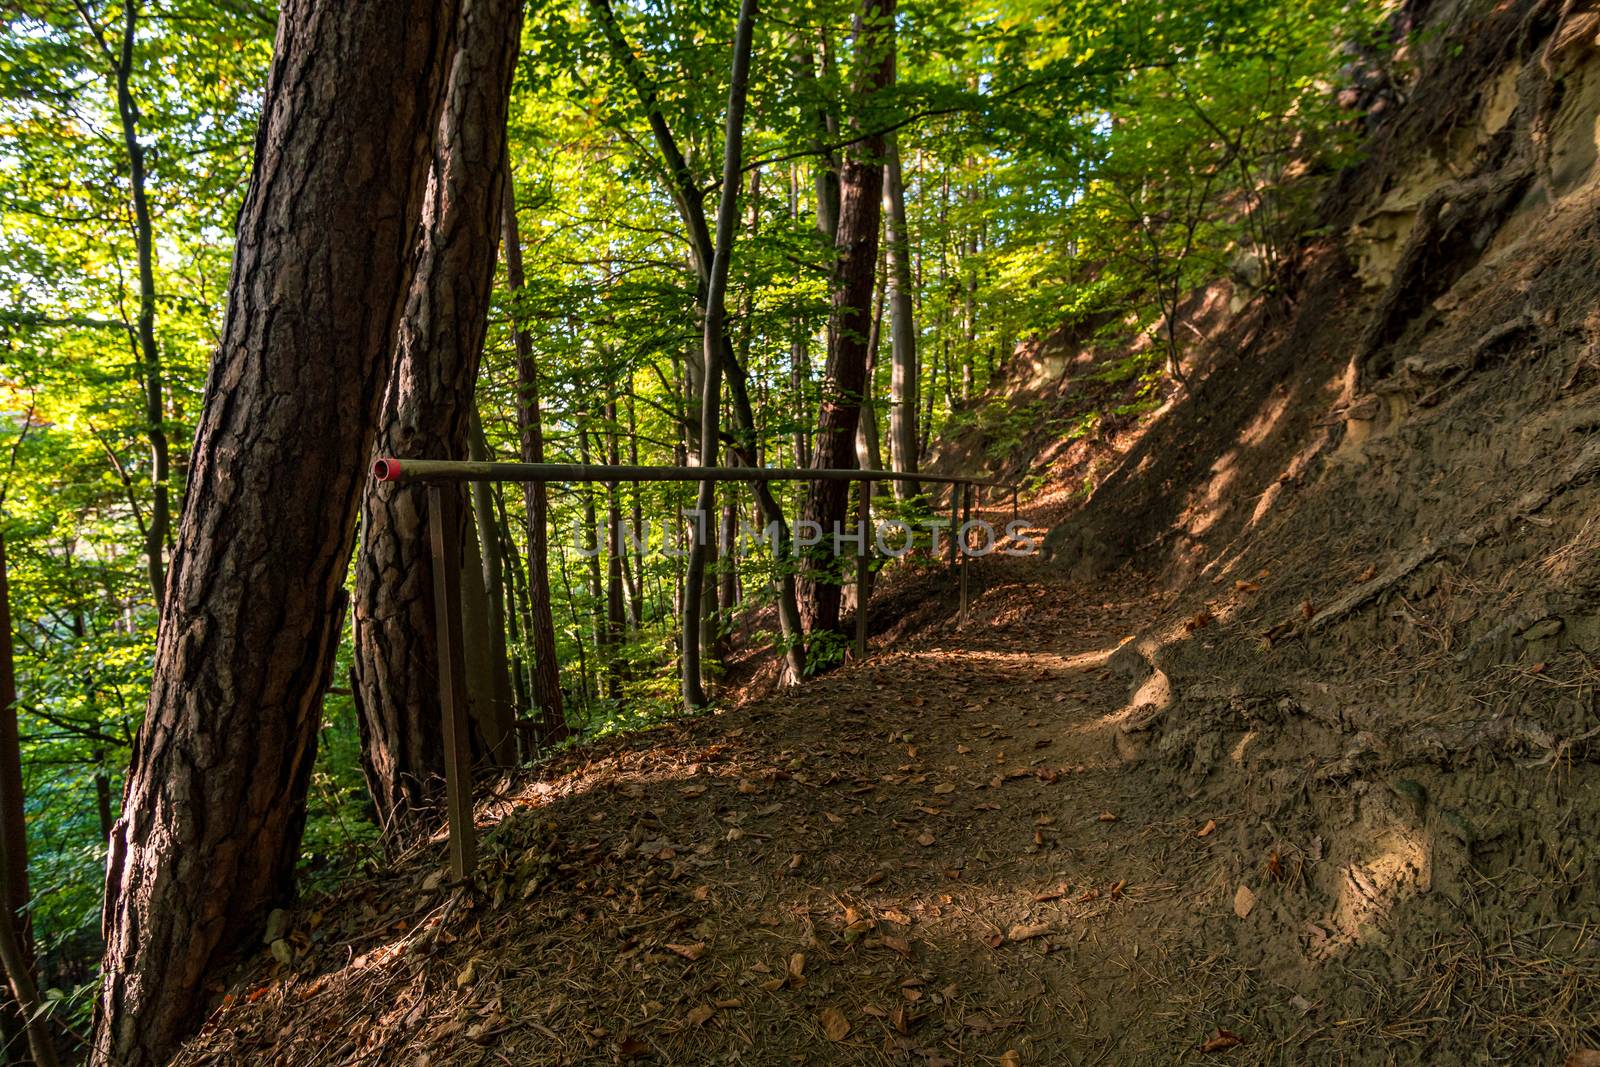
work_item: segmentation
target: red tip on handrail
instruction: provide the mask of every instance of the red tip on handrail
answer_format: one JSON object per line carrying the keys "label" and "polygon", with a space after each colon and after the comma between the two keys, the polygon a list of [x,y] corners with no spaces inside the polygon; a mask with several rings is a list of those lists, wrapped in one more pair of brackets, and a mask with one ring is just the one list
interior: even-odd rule
{"label": "red tip on handrail", "polygon": [[398,481],[401,475],[401,465],[399,460],[394,458],[379,458],[374,462],[373,475],[377,481]]}

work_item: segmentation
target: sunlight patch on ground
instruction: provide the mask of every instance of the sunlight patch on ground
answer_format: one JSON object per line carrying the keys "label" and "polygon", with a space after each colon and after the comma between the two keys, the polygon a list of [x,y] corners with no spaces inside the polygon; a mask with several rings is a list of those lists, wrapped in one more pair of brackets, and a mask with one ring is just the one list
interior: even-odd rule
{"label": "sunlight patch on ground", "polygon": [[1343,869],[1337,902],[1332,913],[1321,924],[1311,923],[1312,940],[1310,951],[1313,958],[1325,960],[1342,954],[1354,947],[1380,940],[1383,923],[1398,902],[1416,891],[1425,891],[1431,880],[1429,854],[1424,844],[1406,835],[1391,833],[1380,840],[1377,852],[1365,860],[1349,864]]}

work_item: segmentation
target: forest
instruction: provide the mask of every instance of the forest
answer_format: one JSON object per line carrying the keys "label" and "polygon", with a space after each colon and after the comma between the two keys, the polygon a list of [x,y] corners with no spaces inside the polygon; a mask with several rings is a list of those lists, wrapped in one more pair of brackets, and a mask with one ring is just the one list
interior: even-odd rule
{"label": "forest", "polygon": [[1595,944],[1600,571],[1595,290],[1600,14],[1544,0],[828,0],[646,3],[629,0],[17,0],[0,6],[0,726],[1,1063],[130,1067],[172,1063],[1169,1063],[1600,1063],[1600,958]]}

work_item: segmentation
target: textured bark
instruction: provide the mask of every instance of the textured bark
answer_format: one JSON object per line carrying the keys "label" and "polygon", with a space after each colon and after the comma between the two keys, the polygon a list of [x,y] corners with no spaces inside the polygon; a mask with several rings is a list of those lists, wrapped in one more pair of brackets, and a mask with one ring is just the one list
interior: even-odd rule
{"label": "textured bark", "polygon": [[[520,32],[521,7],[512,0],[465,0],[435,158],[424,201],[415,275],[395,342],[393,366],[379,423],[376,452],[403,458],[466,458],[476,378],[490,299],[501,220],[507,100]],[[352,682],[362,730],[364,768],[374,802],[385,823],[432,797],[443,773],[431,558],[426,485],[371,486],[363,501],[361,545],[356,566]],[[498,728],[478,732],[481,747],[494,755],[505,751]],[[475,707],[475,723],[488,710]]]}
{"label": "textured bark", "polygon": [[[882,136],[869,136],[851,148],[841,170],[841,202],[831,314],[832,348],[824,381],[813,468],[856,468],[855,439],[866,380],[866,367],[880,229],[884,145]],[[892,83],[894,73],[893,0],[863,0],[852,94],[862,101]],[[801,585],[801,611],[809,633],[838,629],[841,593],[831,557],[809,556]],[[850,483],[841,481],[810,482],[804,513],[807,519],[821,524],[824,534],[823,548],[831,548],[831,531],[844,527]]]}
{"label": "textured bark", "polygon": [[226,317],[195,440],[187,500],[168,577],[147,714],[137,739],[107,863],[103,976],[91,1062],[99,1067],[149,1067],[166,1062],[181,1037],[204,1018],[204,979],[259,934],[258,921],[291,890],[324,692],[341,632],[343,587],[391,345],[408,284],[408,259],[454,38],[457,5],[449,2],[331,5],[291,0],[282,9],[249,188],[241,211]]}
{"label": "textured bark", "polygon": [[[885,183],[887,218],[885,223],[891,332],[890,426],[889,443],[892,469],[903,474],[918,470],[918,442],[917,423],[919,370],[917,360],[912,278],[909,252],[910,244],[905,207],[903,176],[896,135],[891,132],[886,140]],[[905,501],[920,492],[916,482],[893,482],[896,498]]]}
{"label": "textured bark", "polygon": [[[527,607],[532,655],[533,699],[540,712],[536,741],[547,745],[568,737],[555,644],[548,562],[548,493],[544,483],[524,482],[524,497],[528,528],[528,571]],[[529,334],[519,326],[514,332],[517,361],[518,393],[517,416],[521,461],[540,464],[544,459],[538,370]],[[514,294],[523,288],[524,276],[514,192],[507,174],[503,208],[503,241],[508,285]]]}

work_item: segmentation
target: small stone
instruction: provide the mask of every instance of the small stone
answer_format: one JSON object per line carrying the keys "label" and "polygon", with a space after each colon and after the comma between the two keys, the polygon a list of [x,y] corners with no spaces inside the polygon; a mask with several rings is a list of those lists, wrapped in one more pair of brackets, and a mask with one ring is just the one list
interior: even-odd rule
{"label": "small stone", "polygon": [[1237,916],[1242,919],[1247,917],[1255,906],[1257,898],[1253,891],[1246,885],[1240,884],[1234,897],[1233,904],[1234,910]]}

